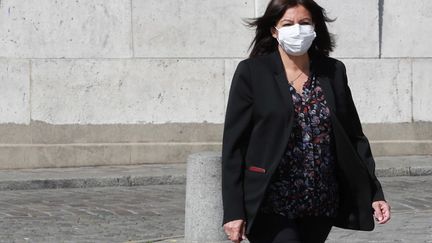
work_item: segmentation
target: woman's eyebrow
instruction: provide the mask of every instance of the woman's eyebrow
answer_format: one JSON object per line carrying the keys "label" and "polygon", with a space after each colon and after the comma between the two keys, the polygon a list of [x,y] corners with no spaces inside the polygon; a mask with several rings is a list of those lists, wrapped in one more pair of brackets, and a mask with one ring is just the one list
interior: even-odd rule
{"label": "woman's eyebrow", "polygon": [[[308,17],[306,17],[301,19],[300,18],[299,22],[304,21],[312,21],[312,19]],[[282,19],[281,22],[293,22],[293,20],[289,19]]]}
{"label": "woman's eyebrow", "polygon": [[281,22],[292,22],[294,20],[288,19],[282,19]]}
{"label": "woman's eyebrow", "polygon": [[308,17],[306,17],[302,19],[299,20],[302,21],[312,21],[312,19]]}

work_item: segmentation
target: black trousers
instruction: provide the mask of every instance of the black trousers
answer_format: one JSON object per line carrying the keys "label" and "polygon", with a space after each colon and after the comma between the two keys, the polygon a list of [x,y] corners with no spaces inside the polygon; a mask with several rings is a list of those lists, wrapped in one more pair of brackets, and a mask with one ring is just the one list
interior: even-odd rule
{"label": "black trousers", "polygon": [[258,213],[250,232],[247,237],[250,243],[320,243],[325,241],[333,225],[333,218],[325,217],[313,217],[315,216],[293,219],[288,218],[281,215]]}

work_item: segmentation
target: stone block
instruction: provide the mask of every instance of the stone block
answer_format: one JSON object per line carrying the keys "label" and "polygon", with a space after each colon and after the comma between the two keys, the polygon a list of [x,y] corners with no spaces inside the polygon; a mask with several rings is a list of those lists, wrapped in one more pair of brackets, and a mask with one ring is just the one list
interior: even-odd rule
{"label": "stone block", "polygon": [[2,0],[0,10],[0,52],[0,56],[13,57],[36,58],[47,57],[51,58],[74,57],[132,57],[131,12],[130,0],[94,0],[90,1],[46,0]]}
{"label": "stone block", "polygon": [[221,149],[221,142],[208,143],[202,142],[204,143],[155,143],[139,144],[131,145],[131,164],[158,163],[181,163],[185,162],[188,156],[192,153],[203,151],[213,151]]}
{"label": "stone block", "polygon": [[[130,149],[128,146],[115,144],[111,146],[107,145],[93,144],[74,144],[66,145],[31,145],[26,148],[25,152],[27,158],[23,163],[17,164],[15,168],[47,168],[70,167],[88,166],[111,165],[123,164],[124,165],[130,164]],[[6,166],[10,163],[1,166]]]}
{"label": "stone block", "polygon": [[378,177],[387,177],[404,176],[409,176],[410,174],[410,168],[408,167],[404,167],[406,168],[377,168],[375,172],[375,175]]}
{"label": "stone block", "polygon": [[[28,140],[40,144],[57,144],[80,143],[164,143],[175,142],[180,143],[193,142],[220,142],[222,139],[222,134],[223,124],[207,123],[175,123],[153,124],[132,124],[78,125],[74,124],[62,125],[55,125],[39,122],[32,122],[30,127],[18,126],[0,125],[0,134],[6,135],[5,142],[13,139],[12,134],[28,134]],[[4,137],[0,137],[1,143]]]}
{"label": "stone block", "polygon": [[133,19],[134,45],[135,55],[139,57],[241,57],[246,56],[247,49],[252,39],[253,32],[244,26],[242,18],[247,18],[254,17],[254,0],[234,1],[227,0],[223,1],[201,1],[199,2],[191,0],[175,1],[164,1],[154,0],[136,1],[133,2]]}
{"label": "stone block", "polygon": [[130,146],[126,144],[77,144],[43,145],[36,144],[28,146],[23,152],[26,154],[26,160],[19,164],[12,165],[10,162],[2,165],[2,167],[19,168],[49,168],[70,167],[91,166],[114,165],[130,165]]}
{"label": "stone block", "polygon": [[222,227],[222,217],[223,213],[222,202],[222,191],[221,176],[222,172],[221,159],[221,155],[220,151],[216,152],[209,152],[207,151],[190,155],[187,161],[186,201],[185,206],[185,242],[197,243],[200,242],[222,242],[227,239]]}
{"label": "stone block", "polygon": [[432,101],[431,93],[432,89],[432,79],[430,75],[430,71],[432,64],[432,59],[418,59],[413,61],[413,115],[414,121],[432,121],[432,115],[431,111]]}
{"label": "stone block", "polygon": [[378,0],[359,1],[355,0],[342,1],[336,0],[319,0],[316,2],[326,9],[327,13],[330,18],[337,18],[334,22],[328,24],[329,30],[331,33],[335,34],[336,40],[336,49],[331,55],[337,57],[379,57],[379,9]]}
{"label": "stone block", "polygon": [[[336,21],[328,24],[329,31],[336,35],[336,49],[331,55],[337,57],[379,57],[379,28],[378,17],[379,13],[378,4],[378,0],[361,1],[355,0],[348,0],[344,1],[334,0],[318,0],[317,3],[325,9],[329,17],[333,19],[336,18]],[[269,0],[257,0],[257,12],[258,16],[263,16]]]}
{"label": "stone block", "polygon": [[207,59],[203,60],[186,59],[182,60],[171,59],[161,60],[154,59],[146,60],[142,59],[126,60],[61,60],[37,60],[32,67],[33,86],[32,95],[32,119],[53,124],[139,124],[147,123],[200,122],[223,123],[224,83],[224,61]]}
{"label": "stone block", "polygon": [[396,156],[417,155],[432,155],[432,140],[401,140],[374,141],[371,141],[371,145],[372,151],[374,156]]}
{"label": "stone block", "polygon": [[26,164],[27,158],[28,157],[26,152],[27,148],[23,146],[0,146],[0,169],[1,169],[24,168],[20,165]]}
{"label": "stone block", "polygon": [[431,140],[432,136],[432,122],[406,122],[404,123],[383,123],[363,124],[363,130],[370,140],[385,140],[390,141],[392,140],[397,141],[412,140],[410,141],[423,140]]}
{"label": "stone block", "polygon": [[220,142],[209,143],[203,142],[201,143],[125,143],[120,144],[116,143],[112,144],[57,144],[51,145],[31,144],[18,146],[14,145],[4,145],[0,146],[0,170],[5,169],[17,169],[75,167],[90,166],[124,165],[141,164],[168,163],[184,163],[190,154],[202,151],[220,151],[221,147]]}
{"label": "stone block", "polygon": [[428,166],[430,167],[414,167],[410,168],[410,175],[415,176],[431,176],[432,174],[432,166]]}
{"label": "stone block", "polygon": [[31,130],[29,125],[20,124],[6,123],[0,123],[0,144],[27,144],[32,142],[32,137]]}
{"label": "stone block", "polygon": [[9,59],[0,59],[0,115],[0,123],[9,123],[28,124],[30,121],[30,112],[29,108],[30,92],[29,93],[30,85],[30,68],[29,61],[25,60]]}
{"label": "stone block", "polygon": [[432,1],[428,0],[413,0],[409,1],[401,0],[385,0],[385,3],[383,17],[383,30],[382,57],[432,57],[432,50],[430,47],[430,40],[432,37],[432,31],[430,23],[432,22]]}
{"label": "stone block", "polygon": [[347,68],[348,81],[361,121],[365,123],[384,123],[411,122],[412,117],[411,98],[411,62],[408,60],[386,59],[347,59],[343,61]]}
{"label": "stone block", "polygon": [[256,8],[256,14],[255,12],[256,16],[254,17],[260,17],[264,14],[268,4],[271,1],[269,0],[255,0]]}

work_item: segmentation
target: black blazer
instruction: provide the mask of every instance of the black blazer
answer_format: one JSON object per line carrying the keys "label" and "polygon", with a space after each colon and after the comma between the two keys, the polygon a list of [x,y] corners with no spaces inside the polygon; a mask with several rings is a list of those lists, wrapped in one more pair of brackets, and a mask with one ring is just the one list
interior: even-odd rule
{"label": "black blazer", "polygon": [[[271,178],[276,169],[286,147],[293,124],[294,108],[280,53],[276,51],[267,55],[243,60],[238,65],[233,78],[229,95],[224,126],[222,152],[222,190],[224,214],[223,219],[223,224],[236,219],[243,219],[247,221],[246,233],[249,233],[253,222]],[[363,133],[360,121],[348,86],[345,65],[340,61],[328,57],[312,58],[312,66],[322,87],[330,112],[332,127],[332,137],[336,150],[336,172],[340,188],[340,203],[338,216],[334,225],[338,227],[359,230],[373,230],[374,226],[372,201],[384,200],[384,195],[380,184],[375,175],[375,164],[368,140]]]}

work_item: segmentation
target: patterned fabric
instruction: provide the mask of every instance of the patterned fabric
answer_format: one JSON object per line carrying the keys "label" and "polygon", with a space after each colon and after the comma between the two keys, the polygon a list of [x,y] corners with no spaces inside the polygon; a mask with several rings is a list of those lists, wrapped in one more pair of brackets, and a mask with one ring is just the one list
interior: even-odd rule
{"label": "patterned fabric", "polygon": [[261,208],[262,211],[268,213],[274,213],[294,218],[306,216],[324,216],[335,217],[337,213],[338,197],[338,188],[335,176],[334,153],[334,148],[331,142],[331,130],[330,111],[324,98],[323,92],[320,86],[319,81],[314,75],[309,75],[313,78],[309,78],[304,85],[302,95],[298,94],[290,84],[290,90],[295,109],[294,124],[286,150],[277,170],[272,178]]}

